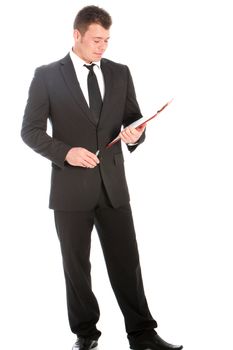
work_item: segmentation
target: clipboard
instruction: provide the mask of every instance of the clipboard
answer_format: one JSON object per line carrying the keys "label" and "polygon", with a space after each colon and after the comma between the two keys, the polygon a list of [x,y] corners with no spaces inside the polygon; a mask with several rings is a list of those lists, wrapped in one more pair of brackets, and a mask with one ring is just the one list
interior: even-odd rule
{"label": "clipboard", "polygon": [[[156,117],[169,105],[170,105],[174,98],[173,98],[169,101],[162,107],[151,117],[147,118],[143,117],[127,126],[128,127],[137,128],[135,129],[140,128],[147,124],[148,122],[152,120]],[[121,139],[120,138],[118,135],[116,138],[111,141],[111,142],[107,144],[106,148],[109,148]]]}

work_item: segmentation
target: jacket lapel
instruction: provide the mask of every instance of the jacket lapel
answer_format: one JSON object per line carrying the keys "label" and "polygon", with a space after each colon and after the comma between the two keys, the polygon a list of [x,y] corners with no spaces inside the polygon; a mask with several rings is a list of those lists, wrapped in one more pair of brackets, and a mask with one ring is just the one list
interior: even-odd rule
{"label": "jacket lapel", "polygon": [[71,94],[85,115],[92,124],[94,126],[96,126],[92,118],[91,113],[91,112],[84,96],[81,89],[74,69],[73,64],[70,58],[70,55],[68,54],[60,61],[61,67],[61,71],[66,84]]}

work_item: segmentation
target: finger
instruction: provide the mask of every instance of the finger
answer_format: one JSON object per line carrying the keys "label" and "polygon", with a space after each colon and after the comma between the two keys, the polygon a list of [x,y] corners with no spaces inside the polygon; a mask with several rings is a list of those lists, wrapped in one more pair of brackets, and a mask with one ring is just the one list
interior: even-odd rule
{"label": "finger", "polygon": [[121,137],[124,142],[131,142],[132,136],[132,135],[128,129],[126,129],[122,131],[121,134],[122,137]]}
{"label": "finger", "polygon": [[120,139],[125,142],[126,142],[124,134],[121,132],[119,135]]}
{"label": "finger", "polygon": [[142,125],[137,127],[136,130],[137,130],[142,133],[143,133],[146,128],[147,125],[146,124],[142,124]]}
{"label": "finger", "polygon": [[88,165],[96,166],[97,165],[97,161],[93,160],[94,159],[88,156],[87,155],[84,159],[86,163],[90,164]]}
{"label": "finger", "polygon": [[83,167],[88,168],[93,168],[97,165],[96,164],[94,165],[89,162],[85,160],[81,160],[83,161],[81,163]]}
{"label": "finger", "polygon": [[132,135],[131,130],[128,126],[127,128],[125,128],[122,132],[124,135],[130,137]]}
{"label": "finger", "polygon": [[125,136],[123,133],[121,136],[120,135],[122,141],[126,143],[133,143],[134,141],[132,137]]}
{"label": "finger", "polygon": [[138,132],[136,129],[136,128],[129,127],[128,129],[131,134],[134,134]]}
{"label": "finger", "polygon": [[131,129],[131,133],[135,135],[141,135],[144,131],[146,127],[146,125],[144,125],[134,128]]}
{"label": "finger", "polygon": [[142,132],[138,130],[135,128],[130,128],[130,135],[135,138],[139,138],[140,137]]}
{"label": "finger", "polygon": [[85,159],[89,161],[92,161],[92,165],[94,160],[94,165],[99,164],[99,160],[97,156],[93,153],[87,150],[86,149],[85,155]]}
{"label": "finger", "polygon": [[123,129],[123,134],[126,139],[127,137],[127,141],[128,143],[132,143],[136,142],[141,135],[139,131],[138,131],[134,128],[129,127],[124,130]]}

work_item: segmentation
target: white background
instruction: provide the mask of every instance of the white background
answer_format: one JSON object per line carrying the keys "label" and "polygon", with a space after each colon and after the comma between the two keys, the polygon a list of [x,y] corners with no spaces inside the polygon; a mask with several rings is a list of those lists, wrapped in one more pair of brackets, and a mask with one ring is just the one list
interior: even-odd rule
{"label": "white background", "polygon": [[[232,242],[233,176],[232,155],[233,149],[232,126],[233,107],[232,90],[233,73],[232,34],[233,30],[232,13],[230,1],[153,0],[135,1],[106,1],[94,3],[108,10],[113,18],[110,42],[106,57],[129,66],[133,76],[138,100],[144,115],[150,116],[170,98],[175,97],[174,102],[155,120],[147,127],[147,141],[132,155],[124,154],[147,298],[151,311],[159,326],[158,333],[168,341],[183,344],[185,349],[191,350],[232,348],[233,307],[232,302]],[[53,221],[53,212],[47,208],[50,182],[50,164],[48,160],[36,154],[21,141],[20,131],[29,85],[36,67],[61,58],[66,55],[72,44],[72,26],[74,17],[80,8],[93,3],[67,0],[9,1],[1,2],[0,16],[1,52],[1,203],[0,269],[1,276],[0,321],[0,348],[25,350],[70,349],[75,338],[69,330],[66,309],[65,287],[59,245]],[[100,343],[100,350],[128,349],[123,319],[110,286],[97,234],[94,230],[92,244],[92,265],[93,287],[100,304],[101,318],[98,325],[103,333]]]}

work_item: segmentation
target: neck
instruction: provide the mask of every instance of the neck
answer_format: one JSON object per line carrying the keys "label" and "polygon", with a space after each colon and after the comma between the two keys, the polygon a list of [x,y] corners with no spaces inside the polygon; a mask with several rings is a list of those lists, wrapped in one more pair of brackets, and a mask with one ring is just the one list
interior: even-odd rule
{"label": "neck", "polygon": [[92,62],[88,60],[84,57],[82,55],[79,51],[78,49],[73,47],[72,50],[74,53],[75,54],[86,63],[91,64]]}

